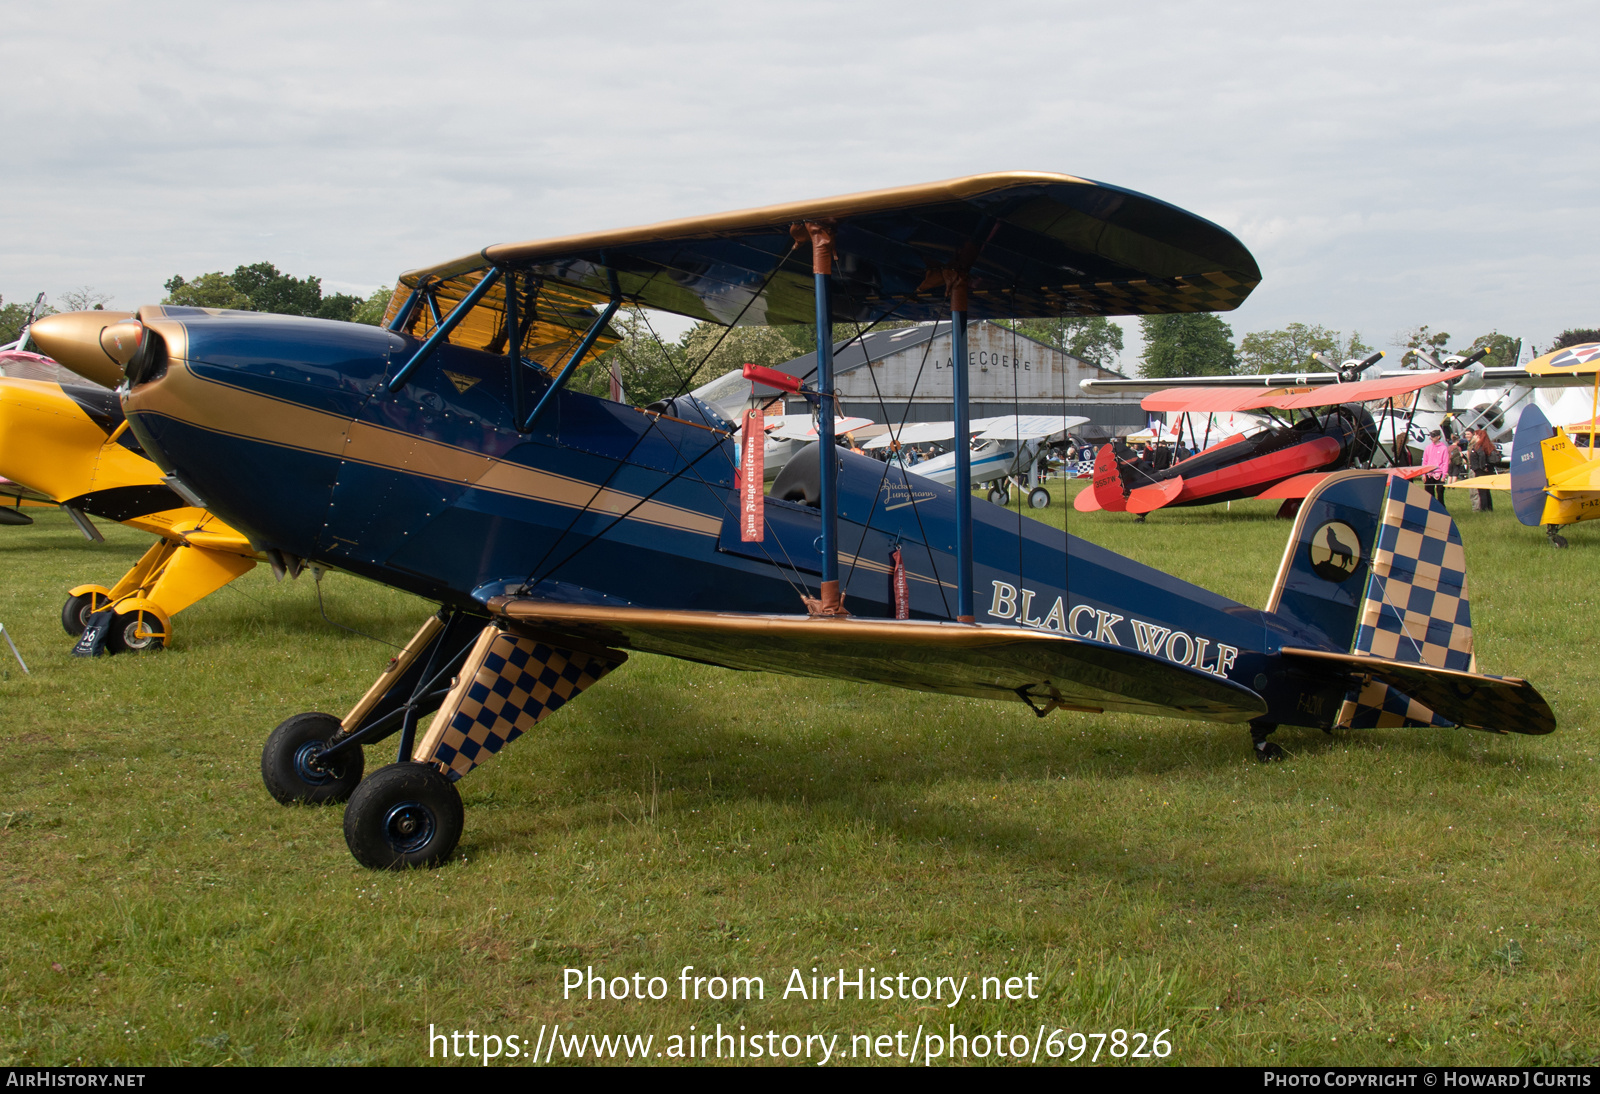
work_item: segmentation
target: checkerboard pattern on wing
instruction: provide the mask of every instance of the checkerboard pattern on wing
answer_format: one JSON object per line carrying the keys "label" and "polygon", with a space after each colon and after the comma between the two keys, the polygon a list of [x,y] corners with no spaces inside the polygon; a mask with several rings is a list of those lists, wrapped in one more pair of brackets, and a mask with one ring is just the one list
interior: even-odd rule
{"label": "checkerboard pattern on wing", "polygon": [[[622,663],[555,647],[501,631],[488,646],[453,714],[442,708],[439,717],[450,717],[431,758],[455,781]],[[472,671],[471,660],[462,671]]]}
{"label": "checkerboard pattern on wing", "polygon": [[1390,482],[1353,652],[1461,671],[1471,670],[1473,644],[1464,552],[1458,530],[1444,507],[1421,487],[1395,477]]}

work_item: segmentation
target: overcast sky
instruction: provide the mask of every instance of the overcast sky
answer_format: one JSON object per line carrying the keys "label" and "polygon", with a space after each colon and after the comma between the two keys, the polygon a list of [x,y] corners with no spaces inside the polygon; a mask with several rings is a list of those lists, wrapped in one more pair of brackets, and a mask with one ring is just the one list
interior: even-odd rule
{"label": "overcast sky", "polygon": [[1236,336],[1297,321],[1323,324],[1387,349],[1396,331],[1424,323],[1466,342],[1491,328],[1543,344],[1568,326],[1600,326],[1597,265],[1600,93],[1589,56],[1600,18],[1588,3],[1313,4],[967,3],[634,3],[146,3],[9,5],[5,22],[0,119],[8,150],[0,238],[0,293],[7,302],[93,285],[124,309],[161,300],[163,280],[265,260],[294,275],[320,274],[327,290],[367,292],[403,271],[503,242],[1004,169],[1062,171],[1147,192],[1226,226],[1257,256],[1265,280],[1229,321]]}

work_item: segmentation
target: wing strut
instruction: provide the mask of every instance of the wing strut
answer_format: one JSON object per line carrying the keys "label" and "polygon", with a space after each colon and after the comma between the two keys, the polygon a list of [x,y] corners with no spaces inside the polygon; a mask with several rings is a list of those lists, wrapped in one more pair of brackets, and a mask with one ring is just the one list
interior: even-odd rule
{"label": "wing strut", "polygon": [[966,270],[946,271],[951,303],[953,402],[955,429],[955,492],[957,532],[957,623],[974,623],[971,451],[967,333],[968,293],[969,282]]}
{"label": "wing strut", "polygon": [[417,351],[397,372],[387,386],[387,392],[392,393],[403,387],[410,373],[432,353],[449,335],[500,277],[502,271],[497,267],[491,267],[473,288],[441,322]]}
{"label": "wing strut", "polygon": [[[519,432],[530,433],[546,407],[564,386],[573,372],[593,346],[595,341],[617,311],[622,299],[615,268],[607,265],[607,274],[610,292],[610,299],[604,310],[595,320],[567,363],[546,390],[525,421],[519,422],[517,426]],[[512,345],[513,384],[521,380],[515,371],[520,368],[520,344]]]}
{"label": "wing strut", "polygon": [[820,602],[812,613],[824,616],[844,616],[845,612],[838,578],[837,527],[838,510],[837,491],[838,459],[834,433],[835,402],[832,349],[831,274],[834,252],[833,224],[808,221],[790,230],[798,238],[803,234],[809,237],[812,247],[816,327],[817,387],[823,398],[819,399],[818,446],[820,482],[819,500],[822,518],[822,564]]}

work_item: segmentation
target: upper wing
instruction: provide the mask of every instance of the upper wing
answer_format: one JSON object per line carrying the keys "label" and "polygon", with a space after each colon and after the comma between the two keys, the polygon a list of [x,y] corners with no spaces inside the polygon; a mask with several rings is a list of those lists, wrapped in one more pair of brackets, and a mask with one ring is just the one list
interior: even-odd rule
{"label": "upper wing", "polygon": [[731,668],[840,679],[926,691],[1092,711],[1112,710],[1240,723],[1265,713],[1265,703],[1254,691],[1222,678],[1146,654],[1063,635],[1022,628],[933,622],[847,619],[602,607],[503,597],[489,601],[488,609],[538,634],[645,651]]}
{"label": "upper wing", "polygon": [[[818,437],[818,425],[810,414],[781,415],[781,421],[766,432],[769,437],[776,440],[810,441]],[[859,417],[837,417],[834,421],[834,431],[836,436],[843,436],[856,430],[873,424],[871,419]]]}
{"label": "upper wing", "polygon": [[[1145,410],[1180,412],[1217,412],[1262,409],[1309,409],[1346,403],[1388,399],[1467,375],[1468,369],[1409,374],[1362,381],[1332,383],[1296,390],[1280,386],[1262,392],[1248,387],[1211,385],[1214,378],[1206,378],[1208,386],[1170,387],[1146,397],[1140,404]],[[1083,385],[1109,383],[1119,382],[1085,381]]]}
{"label": "upper wing", "polygon": [[863,447],[872,448],[888,447],[897,440],[902,444],[919,444],[946,441],[954,438],[954,421],[909,423],[899,427],[891,426],[890,432],[876,437],[866,443]]}
{"label": "upper wing", "polygon": [[[979,175],[940,182],[677,220],[631,228],[491,246],[476,254],[403,274],[389,315],[414,288],[434,286],[459,300],[491,265],[525,272],[558,301],[592,305],[608,298],[613,275],[624,301],[717,323],[782,324],[815,322],[811,249],[804,222],[834,225],[833,319],[839,321],[948,319],[945,271],[967,270],[970,280],[969,314],[973,319],[1233,310],[1261,279],[1254,258],[1230,232],[1180,209],[1133,191],[1061,174],[1017,172]],[[497,285],[481,306],[491,311],[505,307]]]}
{"label": "upper wing", "polygon": [[989,440],[1027,440],[1059,435],[1089,421],[1088,417],[1057,415],[1002,415],[972,423],[980,439]]}
{"label": "upper wing", "polygon": [[1088,379],[1080,381],[1080,388],[1086,394],[1104,394],[1123,391],[1159,392],[1168,389],[1235,389],[1262,392],[1274,389],[1305,389],[1336,384],[1339,380],[1338,374],[1331,371],[1311,371],[1303,373],[1163,378]]}

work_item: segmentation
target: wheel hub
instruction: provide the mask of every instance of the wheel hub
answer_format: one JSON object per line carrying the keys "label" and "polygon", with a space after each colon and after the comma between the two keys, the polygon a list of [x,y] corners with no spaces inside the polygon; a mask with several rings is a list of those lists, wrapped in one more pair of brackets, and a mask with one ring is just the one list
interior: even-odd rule
{"label": "wheel hub", "polygon": [[343,772],[324,762],[322,752],[325,741],[310,741],[299,746],[294,755],[294,765],[296,773],[305,783],[315,786],[325,785],[341,777]]}
{"label": "wheel hub", "polygon": [[406,801],[393,806],[385,816],[384,831],[388,842],[396,853],[405,854],[420,850],[432,840],[436,830],[436,821],[431,810],[418,801]]}

